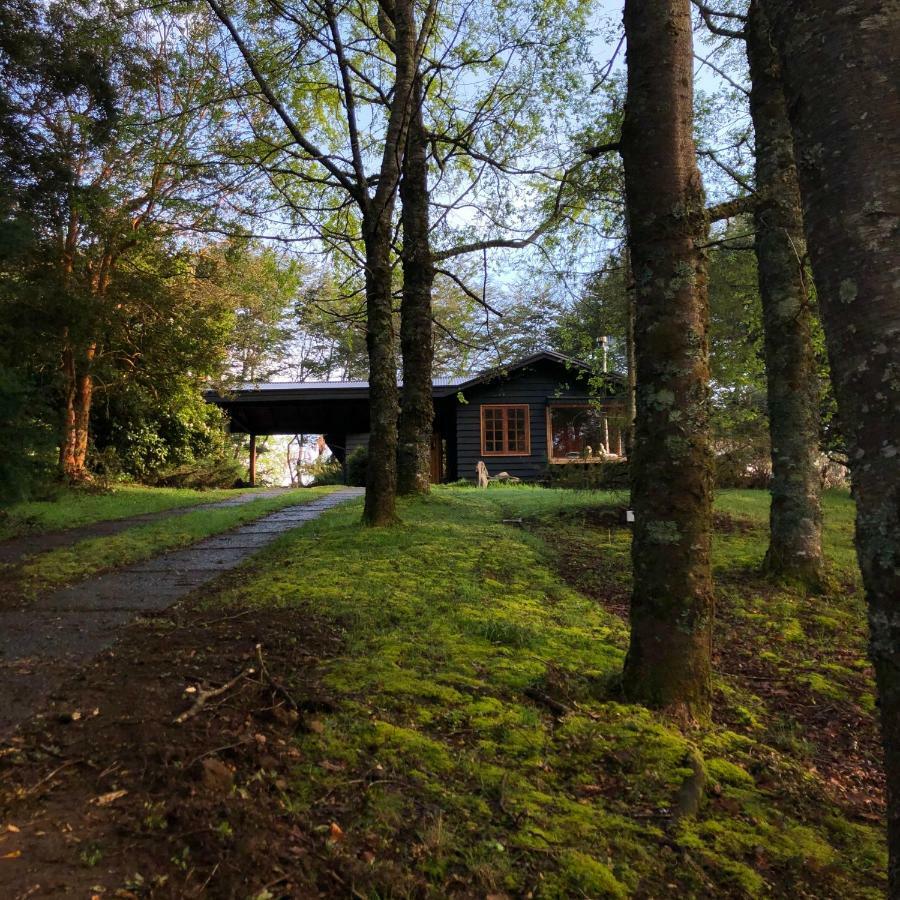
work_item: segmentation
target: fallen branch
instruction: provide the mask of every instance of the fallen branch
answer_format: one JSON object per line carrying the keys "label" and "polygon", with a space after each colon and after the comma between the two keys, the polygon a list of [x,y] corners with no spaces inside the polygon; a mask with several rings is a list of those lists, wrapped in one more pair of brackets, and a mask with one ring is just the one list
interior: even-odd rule
{"label": "fallen branch", "polygon": [[261,678],[266,683],[270,686],[274,693],[278,694],[290,704],[295,710],[300,711],[300,705],[292,695],[269,671],[264,660],[262,650],[262,644],[257,644],[256,648]]}
{"label": "fallen branch", "polygon": [[557,716],[562,716],[572,711],[569,707],[536,688],[532,687],[528,687],[524,691],[525,696],[545,706]]}
{"label": "fallen branch", "polygon": [[206,705],[209,701],[224,694],[230,690],[244,678],[253,674],[255,670],[252,668],[243,671],[220,687],[207,691],[200,690],[196,699],[193,705],[174,719],[174,724],[181,724],[197,715]]}
{"label": "fallen branch", "polygon": [[47,775],[30,788],[24,791],[21,796],[24,798],[30,796],[45,784],[51,780],[61,771],[70,766],[78,764],[81,760],[68,760],[54,769]]}

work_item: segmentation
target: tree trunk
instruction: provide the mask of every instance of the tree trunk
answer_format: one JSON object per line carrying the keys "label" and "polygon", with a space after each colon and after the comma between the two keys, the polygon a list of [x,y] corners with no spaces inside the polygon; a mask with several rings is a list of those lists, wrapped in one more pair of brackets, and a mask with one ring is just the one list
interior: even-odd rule
{"label": "tree trunk", "polygon": [[392,300],[393,296],[391,254],[392,220],[406,139],[416,65],[416,34],[412,0],[396,0],[391,5],[379,3],[379,16],[395,57],[395,76],[392,102],[382,157],[377,188],[373,197],[362,202],[362,227],[365,245],[365,270],[367,314],[366,338],[369,360],[369,391],[370,431],[366,493],[363,520],[369,526],[391,525],[397,521],[396,512],[398,423],[397,363]]}
{"label": "tree trunk", "polygon": [[757,2],[752,2],[744,34],[751,77],[750,107],[755,131],[756,190],[767,202],[755,207],[755,246],[763,314],[768,411],[773,473],[769,546],[764,567],[774,574],[816,583],[822,571],[821,515],[821,478],[817,462],[819,442],[819,400],[815,357],[812,344],[810,296],[804,272],[806,252],[801,205],[792,138],[780,68],[763,11]]}
{"label": "tree trunk", "polygon": [[67,339],[69,334],[65,334],[62,355],[63,382],[64,388],[64,405],[60,439],[59,460],[60,475],[71,480],[76,469],[75,458],[77,410],[76,409],[77,379],[76,380],[74,351]]}
{"label": "tree trunk", "polygon": [[85,480],[88,476],[86,462],[89,442],[90,418],[93,390],[93,376],[91,370],[96,352],[96,345],[92,344],[84,351],[81,365],[74,349],[67,339],[63,349],[63,361],[65,404],[59,460],[61,474],[69,481],[76,482]]}
{"label": "tree trunk", "polygon": [[900,897],[900,314],[898,232],[900,228],[900,180],[897,176],[897,149],[900,145],[900,20],[896,0],[790,0],[765,0],[761,4],[769,20],[784,71],[787,98],[796,149],[805,226],[818,291],[840,421],[846,439],[857,510],[856,545],[869,608],[870,646],[878,687],[888,788],[888,835],[890,855],[890,897]]}
{"label": "tree trunk", "polygon": [[657,4],[626,0],[624,18],[628,52],[628,88],[621,149],[624,165],[632,268],[635,281],[636,435],[632,459],[634,524],[631,638],[623,675],[627,697],[663,709],[687,721],[709,715],[713,600],[710,567],[711,465],[708,419],[708,314],[705,253],[708,223],[693,139],[693,67],[690,0],[662,0]]}
{"label": "tree trunk", "polygon": [[434,268],[430,247],[427,142],[422,113],[423,96],[421,79],[417,76],[413,90],[412,105],[400,190],[402,206],[403,245],[402,256],[403,282],[400,331],[403,373],[402,403],[399,428],[398,489],[400,494],[428,493],[430,487],[431,447],[434,417],[432,390],[433,343],[432,338],[432,291]]}
{"label": "tree trunk", "polygon": [[365,238],[366,270],[365,274],[367,315],[366,335],[369,363],[369,401],[370,431],[365,502],[363,520],[369,526],[391,525],[396,521],[395,505],[397,472],[398,404],[396,353],[392,300],[392,269],[390,256],[391,215],[364,216],[363,227]]}
{"label": "tree trunk", "polygon": [[626,247],[623,257],[625,282],[626,326],[625,338],[626,348],[626,396],[625,411],[626,425],[625,450],[626,456],[630,458],[634,445],[636,378],[635,349],[634,342],[635,310],[635,294],[630,253]]}

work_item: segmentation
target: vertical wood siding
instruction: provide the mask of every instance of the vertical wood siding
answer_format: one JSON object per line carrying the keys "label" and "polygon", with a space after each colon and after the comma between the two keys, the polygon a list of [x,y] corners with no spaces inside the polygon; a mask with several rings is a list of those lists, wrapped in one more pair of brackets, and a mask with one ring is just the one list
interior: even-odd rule
{"label": "vertical wood siding", "polygon": [[[463,392],[466,403],[456,401],[456,472],[460,478],[474,480],[478,461],[483,458],[491,476],[503,471],[524,480],[536,480],[544,477],[548,465],[547,452],[547,405],[554,400],[566,399],[587,401],[588,397],[587,383],[573,370],[567,370],[563,365],[542,361],[512,373],[508,378],[478,385]],[[495,456],[482,457],[481,449],[481,404],[527,404],[529,408],[531,455]]]}

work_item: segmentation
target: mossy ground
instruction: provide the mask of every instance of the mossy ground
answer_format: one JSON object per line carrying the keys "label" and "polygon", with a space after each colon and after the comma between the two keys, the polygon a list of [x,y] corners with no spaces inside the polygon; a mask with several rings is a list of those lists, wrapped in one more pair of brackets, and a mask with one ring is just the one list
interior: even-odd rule
{"label": "mossy ground", "polygon": [[19,502],[0,507],[0,540],[26,534],[33,534],[85,525],[104,520],[123,518],[175,508],[224,500],[235,495],[233,490],[200,490],[173,488],[154,488],[137,485],[121,485],[110,489],[102,490],[91,488],[58,488],[51,499]]}
{"label": "mossy ground", "polygon": [[[328,624],[341,636],[341,654],[322,659],[316,669],[331,702],[298,740],[299,759],[279,796],[284,815],[320,838],[318,853],[330,873],[361,896],[705,897],[710,896],[878,897],[886,867],[873,722],[871,673],[866,663],[864,610],[852,557],[850,500],[836,494],[825,501],[832,590],[818,597],[764,580],[757,572],[765,550],[767,494],[725,491],[719,498],[715,558],[719,603],[715,722],[687,734],[644,709],[622,703],[616,688],[625,648],[630,536],[614,514],[621,495],[515,487],[484,490],[449,487],[400,506],[403,524],[395,529],[364,529],[356,504],[330,513],[261,553],[239,584],[205,599],[209,606],[290,610]],[[696,818],[678,818],[674,811],[698,749],[707,775],[706,798]],[[827,753],[829,741],[862,742],[846,771]]]}

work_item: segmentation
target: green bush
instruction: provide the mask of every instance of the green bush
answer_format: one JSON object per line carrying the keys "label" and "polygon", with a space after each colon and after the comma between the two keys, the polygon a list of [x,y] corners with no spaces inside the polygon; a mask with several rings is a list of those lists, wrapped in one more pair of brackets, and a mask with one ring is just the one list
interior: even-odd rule
{"label": "green bush", "polygon": [[211,457],[162,470],[147,481],[154,486],[197,489],[230,488],[243,483],[244,467],[234,459],[219,457]]}
{"label": "green bush", "polygon": [[326,460],[319,457],[314,462],[302,465],[300,469],[301,476],[309,476],[312,480],[311,484],[315,486],[334,485],[344,484],[344,471],[342,466],[335,457],[331,457]]}
{"label": "green bush", "polygon": [[612,460],[598,463],[582,463],[574,462],[561,465],[549,465],[543,481],[549,486],[578,489],[629,489],[629,468],[626,460]]}
{"label": "green bush", "polygon": [[52,418],[43,403],[43,396],[36,386],[11,369],[0,366],[0,501],[7,502],[30,499],[47,490],[53,478],[55,461],[55,434],[47,424]]}
{"label": "green bush", "polygon": [[367,481],[368,459],[368,449],[364,447],[359,447],[348,456],[346,463],[347,479],[347,484],[357,486],[365,486]]}

